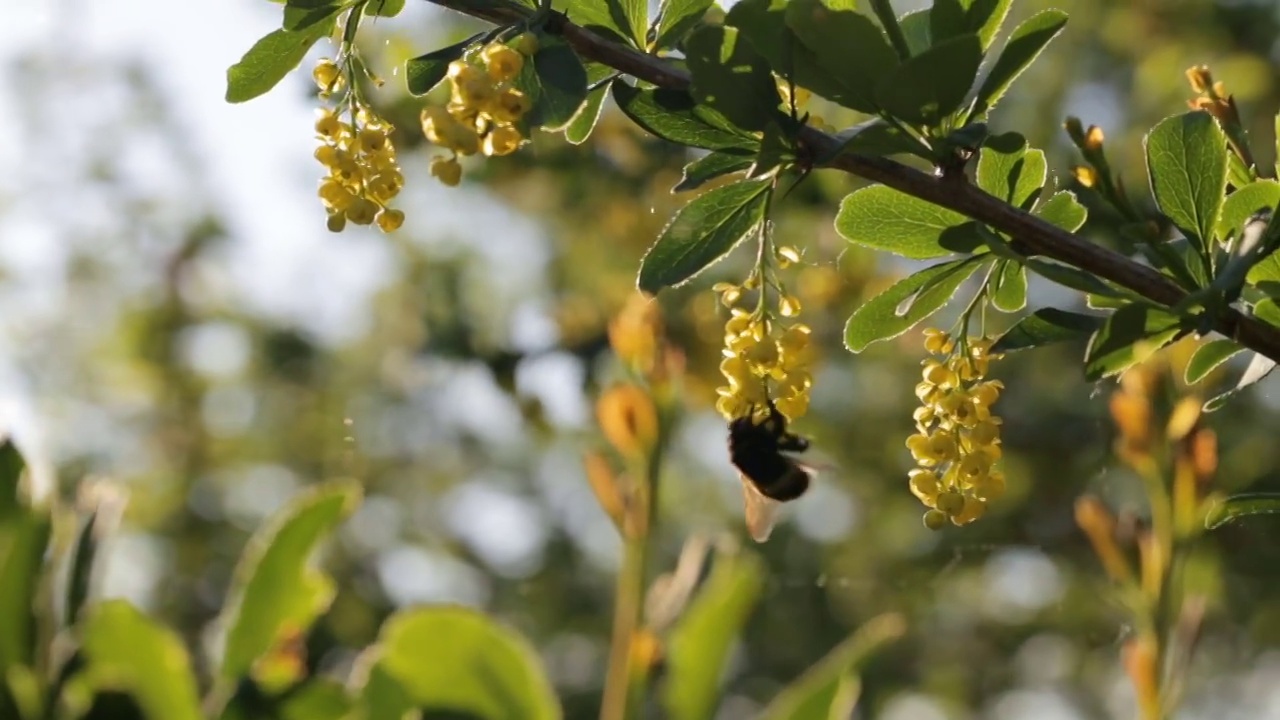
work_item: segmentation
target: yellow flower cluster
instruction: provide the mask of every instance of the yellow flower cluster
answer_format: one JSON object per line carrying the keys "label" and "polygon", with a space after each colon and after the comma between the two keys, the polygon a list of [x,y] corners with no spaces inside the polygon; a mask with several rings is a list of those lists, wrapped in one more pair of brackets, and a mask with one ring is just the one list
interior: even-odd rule
{"label": "yellow flower cluster", "polygon": [[922,518],[929,529],[940,529],[948,520],[957,525],[964,525],[981,517],[988,503],[1000,497],[1005,489],[1005,476],[993,466],[1001,458],[1000,435],[1001,420],[991,410],[1004,385],[996,380],[985,380],[990,360],[1000,358],[990,353],[992,341],[986,338],[971,338],[962,345],[940,330],[925,330],[925,348],[939,357],[923,361],[923,380],[915,388],[922,405],[913,414],[918,432],[907,439],[906,444],[919,467],[909,472],[910,489],[929,509]]}
{"label": "yellow flower cluster", "polygon": [[511,84],[523,68],[525,56],[520,50],[536,51],[536,45],[520,37],[514,47],[499,43],[488,44],[479,54],[483,67],[460,58],[449,65],[448,76],[451,87],[451,101],[445,106],[427,106],[421,113],[422,129],[428,141],[451,150],[451,157],[439,156],[433,159],[430,168],[431,173],[447,186],[457,186],[461,179],[461,168],[457,157],[481,153],[490,157],[507,155],[517,150],[526,138],[516,124],[530,110],[530,99]]}
{"label": "yellow flower cluster", "polygon": [[[810,327],[800,322],[783,328],[762,313],[734,307],[725,326],[725,344],[720,369],[728,384],[717,389],[717,411],[730,420],[754,413],[767,414],[769,402],[791,422],[806,414],[809,405],[814,354]],[[798,301],[788,295],[780,301],[781,314],[792,317],[800,311]],[[740,288],[719,283],[716,288],[726,300],[742,293]]]}
{"label": "yellow flower cluster", "polygon": [[[376,223],[383,232],[392,232],[403,224],[405,213],[387,206],[403,187],[404,181],[390,136],[393,127],[366,106],[354,101],[349,106],[349,121],[343,119],[343,112],[326,108],[320,110],[314,128],[321,143],[313,155],[329,171],[319,185],[318,194],[328,212],[327,227],[334,232],[341,232],[349,221],[360,226]],[[341,83],[341,72],[331,60],[321,60],[313,75],[323,93],[333,92]]]}

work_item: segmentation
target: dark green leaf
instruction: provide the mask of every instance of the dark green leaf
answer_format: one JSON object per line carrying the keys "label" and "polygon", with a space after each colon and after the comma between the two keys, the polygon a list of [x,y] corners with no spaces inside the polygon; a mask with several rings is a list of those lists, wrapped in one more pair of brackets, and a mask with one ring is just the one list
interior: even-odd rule
{"label": "dark green leaf", "polygon": [[1027,204],[1045,184],[1047,166],[1043,152],[1035,149],[1028,150],[1025,138],[1016,132],[987,136],[980,154],[976,172],[977,184],[986,192],[1015,206],[1025,208]]}
{"label": "dark green leaf", "polygon": [[817,158],[817,165],[826,162],[843,153],[870,155],[910,154],[922,156],[929,150],[916,140],[880,118],[875,118],[838,132],[835,136],[840,142],[837,150],[829,155]]}
{"label": "dark green leaf", "polygon": [[1177,317],[1136,303],[1123,307],[1110,315],[1092,337],[1085,358],[1085,371],[1087,379],[1094,380],[1120,373],[1129,367],[1143,360],[1176,338],[1183,330],[1183,322]]}
{"label": "dark green leaf", "polygon": [[40,587],[42,562],[50,539],[51,521],[47,509],[32,506],[22,492],[20,481],[26,464],[10,439],[0,441],[0,710],[4,710],[6,697],[4,679],[24,666],[34,666],[37,624],[36,599]]}
{"label": "dark green leaf", "polygon": [[837,710],[833,707],[840,698],[842,690],[847,693],[850,679],[854,678],[873,653],[902,636],[907,628],[903,618],[899,614],[886,614],[872,618],[780,692],[756,720],[820,720],[849,717],[849,709]]}
{"label": "dark green leaf", "polygon": [[1213,530],[1225,524],[1246,516],[1264,514],[1280,514],[1280,493],[1246,493],[1232,496],[1215,504],[1207,513],[1205,519],[1205,529]]}
{"label": "dark green leaf", "polygon": [[233,103],[243,102],[263,94],[273,88],[287,74],[296,68],[314,43],[331,32],[337,13],[335,9],[327,21],[313,23],[304,30],[295,32],[282,29],[274,31],[263,37],[234,65],[227,70],[227,80],[226,101]]}
{"label": "dark green leaf", "polygon": [[123,600],[110,600],[93,607],[88,614],[82,630],[82,643],[87,662],[87,673],[94,688],[118,690],[129,693],[150,720],[200,720],[201,716],[196,684],[186,650],[177,634],[148,618]]}
{"label": "dark green leaf", "polygon": [[1087,218],[1087,209],[1077,201],[1075,194],[1070,191],[1060,191],[1055,193],[1035,208],[1034,214],[1046,221],[1069,232],[1074,232],[1083,226]]}
{"label": "dark green leaf", "polygon": [[763,222],[771,193],[771,180],[744,181],[714,189],[698,197],[678,211],[642,260],[637,286],[643,291],[654,293],[663,288],[682,284],[728,253],[753,230]]}
{"label": "dark green leaf", "polygon": [[646,34],[648,27],[648,0],[610,0],[618,3],[625,18],[630,33],[630,37],[638,48],[646,48]]}
{"label": "dark green leaf", "polygon": [[1230,339],[1218,339],[1206,343],[1198,347],[1187,363],[1184,375],[1187,384],[1196,384],[1232,357],[1245,349]]}
{"label": "dark green leaf", "polygon": [[739,29],[754,49],[764,57],[772,68],[784,78],[821,96],[846,107],[868,113],[877,111],[870,85],[862,86],[846,81],[843,74],[830,71],[820,65],[814,52],[804,45],[785,23],[788,0],[739,0],[727,14],[726,24]]}
{"label": "dark green leaf", "polygon": [[371,0],[366,7],[366,12],[372,15],[383,17],[394,17],[402,11],[405,4],[405,0]]}
{"label": "dark green leaf", "polygon": [[1005,353],[1034,348],[1049,344],[1078,339],[1084,339],[1094,332],[1102,325],[1106,318],[1102,316],[1080,314],[1052,308],[1043,308],[1020,320],[1000,337],[992,347],[992,352]]}
{"label": "dark green leaf", "polygon": [[929,15],[930,34],[934,40],[941,41],[959,35],[972,32],[979,35],[984,50],[989,47],[1008,11],[1011,0],[935,0]]}
{"label": "dark green leaf", "polygon": [[312,489],[294,500],[253,536],[236,569],[224,613],[227,632],[220,675],[227,680],[235,680],[248,674],[255,661],[279,641],[282,632],[305,632],[319,615],[328,607],[334,596],[332,580],[322,572],[310,566],[309,561],[320,541],[354,510],[360,499],[360,487],[352,483],[334,483]]}
{"label": "dark green leaf", "polygon": [[587,72],[578,56],[568,45],[558,38],[544,37],[530,64],[526,62],[515,84],[529,95],[532,106],[525,119],[531,127],[541,127],[553,131],[561,130],[570,123],[587,97]]}
{"label": "dark green leaf", "polygon": [[612,83],[607,83],[587,94],[587,98],[573,119],[565,129],[565,137],[572,144],[577,145],[586,141],[589,137],[599,119],[603,106],[604,100],[610,89]]}
{"label": "dark green leaf", "polygon": [[1280,182],[1269,179],[1256,181],[1239,188],[1226,197],[1216,227],[1216,235],[1219,241],[1225,242],[1232,234],[1239,235],[1246,221],[1258,210],[1275,208],[1280,202]]}
{"label": "dark green leaf", "polygon": [[308,681],[301,687],[288,693],[280,702],[280,720],[342,720],[347,717],[351,709],[352,702],[344,686],[335,680],[317,677]]}
{"label": "dark green leaf", "polygon": [[656,29],[655,49],[666,49],[674,47],[702,18],[707,10],[713,5],[713,0],[664,0],[660,8]]}
{"label": "dark green leaf", "polygon": [[1254,354],[1248,366],[1233,388],[1212,398],[1205,403],[1204,412],[1213,412],[1221,408],[1232,398],[1248,387],[1260,381],[1272,372],[1276,366],[1276,362],[1260,354]]}
{"label": "dark green leaf", "polygon": [[930,24],[930,11],[926,9],[913,11],[905,14],[898,20],[912,55],[919,55],[929,48],[932,44]]}
{"label": "dark green leaf", "polygon": [[86,604],[91,591],[95,562],[100,542],[112,530],[121,510],[122,498],[111,493],[100,493],[97,505],[92,507],[80,523],[75,541],[69,553],[64,605],[62,609],[63,626],[68,627],[75,625],[78,615]]}
{"label": "dark green leaf", "polygon": [[1274,299],[1266,298],[1254,304],[1252,310],[1255,317],[1275,327],[1280,328],[1280,307]]}
{"label": "dark green leaf", "polygon": [[1146,155],[1152,190],[1160,209],[1202,253],[1209,247],[1218,220],[1226,185],[1227,161],[1226,136],[1210,114],[1196,111],[1168,118],[1155,126],[1146,138]]}
{"label": "dark green leaf", "polygon": [[1027,268],[1040,275],[1060,285],[1102,297],[1121,297],[1122,293],[1091,274],[1066,265],[1054,262],[1031,258],[1026,261]]}
{"label": "dark green leaf", "polygon": [[849,9],[841,9],[829,0],[789,0],[784,14],[786,25],[813,55],[818,65],[837,79],[845,88],[870,100],[869,94],[863,88],[873,88],[878,81],[898,66],[898,57],[879,28],[866,16]]}
{"label": "dark green leaf", "polygon": [[956,253],[971,252],[983,243],[966,216],[884,186],[876,185],[859,190],[845,197],[837,214],[834,226],[840,235],[851,242],[915,259],[929,259]]}
{"label": "dark green leaf", "polygon": [[408,60],[405,65],[407,90],[413,95],[420,96],[427,93],[446,77],[449,64],[461,57],[469,46],[482,38],[486,33],[477,33],[457,43]]}
{"label": "dark green leaf", "polygon": [[1048,44],[1063,28],[1067,20],[1067,14],[1058,9],[1049,9],[1036,14],[1022,23],[1014,30],[979,90],[974,111],[975,115],[983,114],[996,105],[1019,75],[1033,62]]}
{"label": "dark green leaf", "polygon": [[772,123],[763,130],[759,148],[754,161],[747,175],[748,179],[755,179],[769,175],[780,168],[788,166],[794,163],[796,159],[796,152],[789,135],[782,130],[777,124]]}
{"label": "dark green leaf", "polygon": [[1005,312],[1015,312],[1025,307],[1027,298],[1027,279],[1025,269],[1020,263],[1013,261],[1003,261],[999,268],[1000,272],[992,279],[996,282],[996,287],[991,296],[992,303],[998,309]]}
{"label": "dark green leaf", "polygon": [[333,19],[342,11],[351,6],[351,2],[347,0],[323,0],[316,2],[289,2],[284,9],[282,27],[285,31],[302,31],[318,23]]}
{"label": "dark green leaf", "polygon": [[754,156],[743,154],[735,154],[724,152],[713,152],[686,165],[683,171],[682,181],[673,188],[673,192],[680,192],[696,189],[712,179],[728,174],[745,171],[752,166],[755,161]]}
{"label": "dark green leaf", "polygon": [[935,45],[902,63],[878,83],[875,95],[879,105],[892,115],[913,124],[936,126],[946,117],[960,109],[972,86],[982,59],[980,42],[975,34],[965,34]]}
{"label": "dark green leaf", "polygon": [[692,95],[699,103],[709,106],[738,127],[752,131],[762,130],[779,115],[780,98],[769,66],[733,26],[703,26],[689,35],[685,44],[686,60],[693,79]]}
{"label": "dark green leaf", "polygon": [[737,149],[754,153],[759,141],[743,134],[731,132],[715,125],[687,93],[664,89],[640,90],[622,82],[614,82],[612,88],[613,96],[620,109],[635,123],[656,136],[678,144],[713,150]]}
{"label": "dark green leaf", "polygon": [[[939,310],[962,284],[981,264],[966,258],[933,265],[898,282],[862,305],[849,318],[845,330],[845,346],[857,354],[874,342],[896,337]],[[912,297],[916,298],[905,314],[898,314],[898,308]],[[921,289],[932,285],[929,301],[922,297]]]}
{"label": "dark green leaf", "polygon": [[[543,672],[536,652],[522,636],[473,610],[461,607],[428,607],[398,612],[384,623],[374,653],[375,661],[361,700],[366,707],[422,708],[426,717],[437,717],[433,712],[478,720],[557,720],[563,716],[557,698]],[[400,718],[401,712],[390,714],[366,713],[368,718]]]}
{"label": "dark green leaf", "polygon": [[721,682],[731,646],[755,606],[764,583],[765,567],[755,554],[743,553],[717,559],[708,577],[672,630],[668,644],[668,672],[663,694],[666,716],[674,720],[702,720],[713,716],[721,693]]}

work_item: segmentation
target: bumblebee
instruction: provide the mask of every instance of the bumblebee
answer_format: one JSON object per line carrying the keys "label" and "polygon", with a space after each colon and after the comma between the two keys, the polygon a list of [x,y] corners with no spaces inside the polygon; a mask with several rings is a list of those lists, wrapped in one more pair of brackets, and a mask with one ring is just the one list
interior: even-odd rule
{"label": "bumblebee", "polygon": [[800,497],[810,487],[813,471],[784,452],[800,453],[810,447],[807,439],[787,431],[787,419],[768,401],[768,415],[757,423],[754,412],[732,420],[728,427],[728,444],[731,462],[739,472],[743,486],[746,526],[756,542],[764,542],[770,535],[782,503]]}

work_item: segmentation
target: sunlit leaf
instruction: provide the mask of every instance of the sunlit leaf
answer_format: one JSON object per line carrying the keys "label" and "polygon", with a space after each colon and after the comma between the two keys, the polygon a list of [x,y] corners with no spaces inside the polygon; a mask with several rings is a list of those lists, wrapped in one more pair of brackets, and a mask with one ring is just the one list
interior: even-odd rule
{"label": "sunlit leaf", "polygon": [[1074,193],[1070,191],[1059,191],[1037,205],[1033,214],[1050,223],[1069,232],[1074,232],[1084,225],[1087,218],[1087,210],[1077,199]]}
{"label": "sunlit leaf", "polygon": [[754,156],[745,154],[735,154],[727,152],[713,152],[688,164],[683,170],[682,180],[673,188],[673,192],[680,192],[695,189],[711,180],[725,175],[744,171],[751,167],[755,161]]}
{"label": "sunlit leaf", "polygon": [[457,43],[411,59],[405,62],[406,87],[411,94],[420,96],[429,92],[446,77],[449,64],[462,57],[466,49],[484,37],[486,33],[477,33]]}
{"label": "sunlit leaf", "polygon": [[763,588],[764,565],[755,554],[741,552],[735,555],[718,557],[710,574],[672,630],[668,643],[668,674],[663,693],[663,703],[671,720],[699,720],[713,716],[720,696],[721,680],[732,643],[743,627]]}
{"label": "sunlit leaf", "polygon": [[1207,249],[1217,225],[1226,185],[1227,167],[1226,136],[1212,116],[1205,112],[1195,111],[1168,118],[1156,125],[1146,137],[1146,155],[1152,190],[1160,209],[1202,253]]}
{"label": "sunlit leaf", "polygon": [[1042,150],[1028,149],[1025,138],[1013,132],[987,137],[983,145],[975,173],[978,185],[986,192],[1017,207],[1027,208],[1029,202],[1045,184],[1047,173],[1047,164]]}
{"label": "sunlit leaf", "polygon": [[1243,351],[1244,347],[1229,339],[1217,339],[1203,344],[1198,347],[1187,363],[1184,375],[1187,384],[1197,384],[1213,371],[1235,355]]}
{"label": "sunlit leaf", "polygon": [[1005,312],[1015,312],[1025,307],[1027,298],[1027,279],[1024,266],[1016,261],[1006,260],[999,267],[999,273],[993,277],[995,287],[991,295],[992,304],[998,309]]}
{"label": "sunlit leaf", "polygon": [[981,115],[996,105],[1019,75],[1035,60],[1048,44],[1065,26],[1067,19],[1066,13],[1055,8],[1039,12],[1016,27],[978,91],[974,114]]}
{"label": "sunlit leaf", "polygon": [[256,660],[271,649],[286,633],[304,633],[333,600],[334,590],[331,578],[309,565],[316,546],[357,507],[361,495],[359,486],[345,481],[316,487],[297,498],[254,535],[237,566],[223,616],[227,632],[221,667],[221,675],[230,681],[247,675]]}
{"label": "sunlit leaf", "polygon": [[753,152],[758,142],[745,134],[725,129],[686,93],[663,89],[641,90],[622,82],[614,82],[612,88],[613,96],[620,109],[635,123],[658,137],[683,145],[712,150],[739,149]]}
{"label": "sunlit leaf", "polygon": [[298,66],[312,45],[332,31],[337,13],[336,8],[326,20],[315,22],[296,32],[282,29],[274,31],[263,37],[234,65],[227,70],[226,101],[233,103],[244,102],[267,92],[277,84],[291,71]]}
{"label": "sunlit leaf", "polygon": [[659,10],[654,47],[658,49],[672,48],[700,21],[707,10],[714,4],[712,0],[664,0]]}
{"label": "sunlit leaf", "polygon": [[[939,310],[950,298],[964,281],[970,277],[980,263],[967,258],[931,266],[896,283],[858,308],[847,321],[845,332],[845,346],[856,354],[875,342],[898,336]],[[899,306],[915,297],[906,313],[898,314]],[[926,299],[921,289],[930,286],[931,291]]]}
{"label": "sunlit leaf", "polygon": [[910,123],[933,126],[939,125],[941,120],[959,109],[970,91],[982,59],[981,45],[975,34],[965,34],[935,45],[905,61],[882,79],[876,87],[875,96],[879,105],[892,115]]}
{"label": "sunlit leaf", "polygon": [[1232,496],[1212,506],[1205,517],[1205,527],[1211,530],[1219,528],[1223,525],[1243,517],[1262,514],[1280,514],[1280,493],[1248,493]]}
{"label": "sunlit leaf", "polygon": [[1205,412],[1213,412],[1226,405],[1228,401],[1250,386],[1262,380],[1274,370],[1277,364],[1274,360],[1260,354],[1255,354],[1235,386],[1231,389],[1216,396],[1207,401],[1204,406]]}
{"label": "sunlit leaf", "polygon": [[678,211],[642,260],[638,283],[640,289],[654,294],[662,288],[682,284],[725,255],[763,222],[771,193],[772,181],[767,179],[758,181],[744,181],[714,189],[700,196]]}
{"label": "sunlit leaf", "polygon": [[88,612],[82,631],[82,644],[87,660],[87,671],[94,688],[119,690],[130,694],[149,720],[198,720],[202,717],[195,680],[187,652],[177,634],[153,621],[122,600],[111,600],[95,606]]}
{"label": "sunlit leaf", "polygon": [[1173,340],[1186,330],[1180,318],[1143,305],[1135,303],[1121,308],[1108,317],[1092,337],[1085,358],[1085,374],[1088,379],[1093,380],[1117,374],[1146,358]]}
{"label": "sunlit leaf", "polygon": [[982,245],[982,241],[965,216],[886,186],[874,185],[855,192],[843,198],[835,220],[835,228],[841,236],[853,243],[915,259],[929,259],[956,253],[968,253]]}
{"label": "sunlit leaf", "polygon": [[1255,181],[1237,189],[1226,197],[1215,230],[1218,239],[1223,242],[1233,233],[1238,235],[1245,223],[1252,215],[1260,210],[1270,210],[1280,204],[1280,182],[1269,179]]}
{"label": "sunlit leaf", "polygon": [[1065,311],[1054,308],[1042,308],[1021,319],[1002,335],[991,348],[993,352],[1005,353],[1034,348],[1058,342],[1086,339],[1102,325],[1106,318],[1099,315],[1087,315]]}
{"label": "sunlit leaf", "polygon": [[689,35],[685,44],[686,61],[693,79],[692,94],[699,103],[709,106],[738,127],[750,131],[763,130],[778,114],[780,99],[772,73],[767,63],[736,28],[727,26],[703,26]]}

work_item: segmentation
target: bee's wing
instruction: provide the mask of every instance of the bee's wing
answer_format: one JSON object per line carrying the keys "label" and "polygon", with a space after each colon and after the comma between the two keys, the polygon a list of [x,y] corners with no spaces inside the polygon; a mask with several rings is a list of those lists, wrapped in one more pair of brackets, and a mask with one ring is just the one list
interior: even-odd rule
{"label": "bee's wing", "polygon": [[767,541],[778,519],[782,503],[763,495],[747,477],[739,476],[743,486],[745,523],[752,538],[759,543]]}

